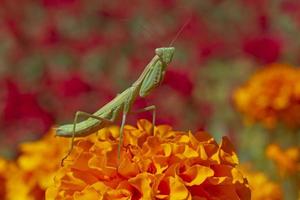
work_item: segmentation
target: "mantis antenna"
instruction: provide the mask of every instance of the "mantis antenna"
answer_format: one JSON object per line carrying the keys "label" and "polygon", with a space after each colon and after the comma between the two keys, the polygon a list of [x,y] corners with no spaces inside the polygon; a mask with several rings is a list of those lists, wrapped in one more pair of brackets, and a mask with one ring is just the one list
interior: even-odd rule
{"label": "mantis antenna", "polygon": [[192,18],[191,16],[182,26],[181,28],[177,33],[171,42],[170,41],[169,47],[173,45],[173,44],[182,32],[185,28],[190,22]]}

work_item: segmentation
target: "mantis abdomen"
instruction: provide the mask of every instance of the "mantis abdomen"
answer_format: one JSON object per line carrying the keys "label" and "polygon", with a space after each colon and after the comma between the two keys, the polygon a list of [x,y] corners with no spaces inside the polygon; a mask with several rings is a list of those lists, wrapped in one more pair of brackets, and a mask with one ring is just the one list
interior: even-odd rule
{"label": "mantis abdomen", "polygon": [[[91,118],[88,118],[90,119],[77,123],[76,122],[76,126],[75,133],[76,137],[83,137],[95,132],[105,126],[105,124],[103,121]],[[58,136],[65,137],[72,137],[73,129],[74,124],[68,124],[60,126],[56,131],[56,135]]]}
{"label": "mantis abdomen", "polygon": [[[96,131],[100,129],[109,123],[114,122],[122,111],[123,111],[125,107],[128,111],[129,110],[131,105],[129,105],[129,102],[123,100],[126,99],[131,99],[132,97],[132,89],[134,88],[129,88],[123,92],[115,97],[113,100],[104,106],[96,112],[92,114],[91,114],[89,118],[81,122],[70,124],[63,125],[57,128],[56,133],[57,136],[66,137],[72,137],[73,135],[77,137],[81,137],[89,135],[96,132]],[[84,115],[88,115],[86,112]],[[75,131],[74,129],[75,126]]]}

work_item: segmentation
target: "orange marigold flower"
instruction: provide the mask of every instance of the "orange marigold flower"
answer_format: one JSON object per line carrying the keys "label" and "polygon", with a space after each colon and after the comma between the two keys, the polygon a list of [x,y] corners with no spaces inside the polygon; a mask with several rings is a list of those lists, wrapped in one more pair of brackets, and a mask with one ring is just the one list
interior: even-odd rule
{"label": "orange marigold flower", "polygon": [[249,182],[250,187],[252,192],[251,195],[251,199],[254,200],[282,200],[283,198],[283,194],[282,189],[279,184],[270,180],[269,179],[264,173],[256,171],[251,170],[251,168],[247,165],[243,165],[239,167]]}
{"label": "orange marigold flower", "polygon": [[251,77],[249,81],[243,86],[237,89],[234,94],[234,99],[237,109],[245,115],[246,121],[251,123],[255,121],[262,122],[267,128],[274,128],[278,122],[282,122],[290,127],[300,127],[300,69],[288,65],[280,64],[272,64],[259,71]]}
{"label": "orange marigold flower", "polygon": [[64,155],[68,148],[69,141],[64,138],[55,138],[53,133],[55,132],[51,131],[40,140],[32,142],[28,142],[21,144],[20,149],[20,155],[16,163],[10,167],[9,177],[7,180],[6,187],[7,199],[22,200],[39,200],[45,198],[45,192],[46,188],[53,184],[54,177],[54,173],[59,169],[61,157]]}
{"label": "orange marigold flower", "polygon": [[290,174],[299,173],[300,171],[300,148],[298,147],[290,147],[285,150],[281,149],[278,144],[271,144],[267,147],[266,151],[266,154],[270,159],[274,161],[278,168],[279,169],[280,175],[284,176]]}
{"label": "orange marigold flower", "polygon": [[77,139],[74,149],[66,165],[57,172],[54,185],[46,190],[46,200],[84,200],[104,199],[108,200],[119,199],[169,199],[173,200],[188,199],[229,199],[233,200],[250,199],[250,191],[247,181],[236,167],[238,163],[237,155],[228,139],[225,136],[219,146],[212,137],[204,132],[198,132],[194,135],[190,132],[173,131],[171,127],[166,125],[156,126],[152,135],[152,124],[145,120],[140,120],[136,127],[126,125],[124,132],[124,142],[121,151],[121,160],[117,160],[117,151],[119,139],[119,127],[115,126],[106,127],[98,131],[98,136],[95,134],[88,137]]}

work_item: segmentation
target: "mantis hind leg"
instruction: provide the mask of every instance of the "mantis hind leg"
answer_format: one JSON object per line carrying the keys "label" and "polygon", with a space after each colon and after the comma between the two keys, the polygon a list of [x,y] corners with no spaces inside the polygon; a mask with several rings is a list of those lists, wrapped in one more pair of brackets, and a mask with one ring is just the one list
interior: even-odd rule
{"label": "mantis hind leg", "polygon": [[[130,114],[140,113],[143,112],[151,111],[152,109],[152,122],[153,126],[152,128],[152,132],[154,132],[154,129],[156,117],[156,109],[155,105],[152,105],[135,111],[130,112]],[[124,127],[126,120],[127,114],[128,113],[124,112],[122,118],[122,120],[120,130],[120,136],[118,148],[118,161],[120,161],[121,146],[123,145],[123,139]]]}
{"label": "mantis hind leg", "polygon": [[135,111],[129,112],[133,114],[134,114],[150,111],[152,111],[152,124],[153,124],[152,128],[152,132],[154,135],[154,130],[156,119],[156,106],[154,105],[150,105],[152,106],[149,106],[139,109]]}
{"label": "mantis hind leg", "polygon": [[77,111],[74,118],[72,134],[71,142],[69,150],[67,154],[62,158],[61,163],[61,165],[62,167],[65,160],[71,153],[73,149],[74,145],[75,136],[76,130],[76,126],[78,122],[79,117],[82,116],[89,118],[98,119],[96,120],[102,121],[108,123],[112,123],[113,121],[114,120],[109,120],[95,115],[80,111]]}

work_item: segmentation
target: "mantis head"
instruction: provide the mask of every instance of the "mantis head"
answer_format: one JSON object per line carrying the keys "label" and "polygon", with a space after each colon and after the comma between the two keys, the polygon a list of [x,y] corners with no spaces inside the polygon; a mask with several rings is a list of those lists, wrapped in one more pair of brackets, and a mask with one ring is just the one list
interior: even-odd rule
{"label": "mantis head", "polygon": [[175,51],[175,48],[173,47],[163,47],[161,48],[156,48],[155,51],[156,54],[160,59],[163,63],[168,64],[171,62]]}
{"label": "mantis head", "polygon": [[139,94],[142,98],[148,95],[152,90],[160,85],[164,77],[165,71],[167,66],[172,60],[175,51],[175,47],[164,47],[162,48],[158,48],[154,50],[156,54],[159,58],[159,60],[151,65],[144,78],[140,89]]}

